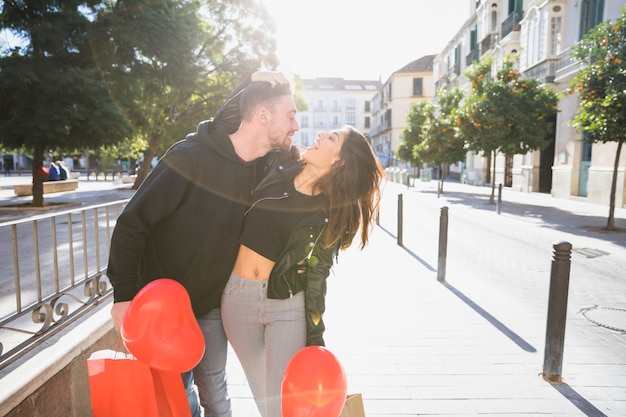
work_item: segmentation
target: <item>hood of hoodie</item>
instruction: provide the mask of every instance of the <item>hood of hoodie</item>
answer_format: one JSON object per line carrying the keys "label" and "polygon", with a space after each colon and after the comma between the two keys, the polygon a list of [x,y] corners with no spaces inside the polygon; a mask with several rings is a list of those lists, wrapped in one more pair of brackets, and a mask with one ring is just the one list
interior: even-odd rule
{"label": "hood of hoodie", "polygon": [[209,119],[198,124],[196,132],[188,134],[185,139],[191,141],[210,147],[223,157],[239,163],[240,164],[246,164],[236,153],[233,145],[224,126],[214,121],[214,119]]}

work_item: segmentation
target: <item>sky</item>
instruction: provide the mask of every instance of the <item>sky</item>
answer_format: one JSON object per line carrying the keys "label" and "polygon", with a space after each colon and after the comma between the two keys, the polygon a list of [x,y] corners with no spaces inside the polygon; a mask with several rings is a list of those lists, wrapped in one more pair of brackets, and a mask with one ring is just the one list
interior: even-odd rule
{"label": "sky", "polygon": [[263,4],[274,19],[276,26],[277,51],[282,70],[292,74],[299,74],[302,78],[337,77],[353,80],[380,80],[384,83],[394,71],[423,56],[440,53],[469,17],[470,0],[258,0]]}

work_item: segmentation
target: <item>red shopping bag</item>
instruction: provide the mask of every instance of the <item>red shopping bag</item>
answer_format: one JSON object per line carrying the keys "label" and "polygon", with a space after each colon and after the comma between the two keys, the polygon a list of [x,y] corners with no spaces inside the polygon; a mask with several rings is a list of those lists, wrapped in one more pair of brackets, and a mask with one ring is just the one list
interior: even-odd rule
{"label": "red shopping bag", "polygon": [[180,373],[152,369],[147,365],[135,359],[132,355],[112,350],[95,351],[87,361],[92,412],[94,417],[191,417],[191,413]]}

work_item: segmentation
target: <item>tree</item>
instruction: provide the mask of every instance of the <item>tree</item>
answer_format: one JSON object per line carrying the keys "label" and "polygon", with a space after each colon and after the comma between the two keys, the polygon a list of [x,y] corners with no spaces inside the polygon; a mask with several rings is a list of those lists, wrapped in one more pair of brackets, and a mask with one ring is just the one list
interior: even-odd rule
{"label": "tree", "polygon": [[402,142],[399,146],[396,152],[397,158],[403,161],[408,162],[414,167],[418,166],[421,161],[414,153],[415,147],[423,140],[422,133],[422,127],[426,119],[425,109],[429,103],[425,101],[421,101],[416,103],[412,103],[406,119],[407,125],[402,133]]}
{"label": "tree", "polygon": [[76,0],[27,2],[5,0],[2,4],[2,18],[0,22],[0,30],[8,30],[23,39],[25,46],[2,52],[0,59],[0,143],[5,147],[31,149],[33,156],[33,206],[40,207],[44,206],[43,191],[43,179],[40,174],[44,158],[44,152],[51,148],[66,149],[92,147],[121,140],[133,134],[130,127],[109,94],[94,60],[88,36],[90,21],[87,8],[95,3]]}
{"label": "tree", "polygon": [[443,192],[443,186],[449,165],[465,159],[466,150],[464,137],[458,132],[459,118],[459,106],[463,98],[463,94],[457,87],[450,90],[437,90],[437,105],[429,104],[424,111],[426,119],[422,126],[422,133],[423,141],[415,146],[414,151],[415,156],[423,161],[432,163],[442,166],[438,190],[438,194]]}
{"label": "tree", "polygon": [[[196,1],[154,0],[137,0],[132,1],[119,1],[115,8],[102,10],[99,14],[91,41],[98,46],[100,67],[107,68],[106,81],[137,135],[149,143],[143,158],[148,161],[185,136],[199,121],[207,119],[214,114],[235,86],[248,74],[260,68],[272,68],[276,66],[275,41],[269,36],[274,30],[272,21],[264,9],[249,0],[224,1],[220,0],[206,0],[199,10]],[[134,188],[138,187],[148,173],[149,164],[142,164]]]}
{"label": "tree", "polygon": [[[533,78],[522,79],[519,73],[514,67],[514,62],[508,59],[503,62],[501,67],[496,73],[495,78],[491,79],[492,61],[488,58],[481,62],[474,64],[465,74],[473,87],[464,104],[459,125],[460,132],[468,143],[470,149],[493,157],[493,171],[495,175],[496,161],[496,154],[501,153],[507,156],[526,153],[533,150],[545,149],[553,139],[554,123],[558,100],[557,93]],[[495,182],[492,176],[492,191],[489,203],[494,205]]]}
{"label": "tree", "polygon": [[610,205],[606,228],[608,230],[615,230],[614,218],[617,180],[620,156],[626,135],[626,7],[623,7],[619,18],[613,23],[607,21],[600,24],[586,35],[579,44],[572,48],[573,57],[583,65],[572,81],[570,93],[579,93],[580,105],[572,124],[580,131],[584,132],[583,140],[594,142],[617,142],[617,147],[614,163],[610,195]]}

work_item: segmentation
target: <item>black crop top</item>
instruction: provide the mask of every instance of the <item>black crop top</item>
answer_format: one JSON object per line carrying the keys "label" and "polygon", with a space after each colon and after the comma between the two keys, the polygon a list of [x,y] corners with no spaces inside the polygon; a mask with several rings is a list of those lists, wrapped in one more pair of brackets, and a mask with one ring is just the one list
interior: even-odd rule
{"label": "black crop top", "polygon": [[285,247],[292,231],[307,213],[320,207],[325,202],[322,194],[311,196],[302,194],[296,190],[292,180],[275,183],[262,190],[262,195],[255,195],[256,203],[247,211],[240,242],[240,243],[275,263]]}

